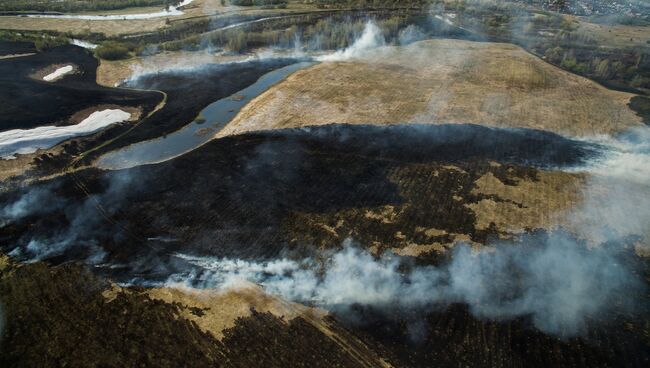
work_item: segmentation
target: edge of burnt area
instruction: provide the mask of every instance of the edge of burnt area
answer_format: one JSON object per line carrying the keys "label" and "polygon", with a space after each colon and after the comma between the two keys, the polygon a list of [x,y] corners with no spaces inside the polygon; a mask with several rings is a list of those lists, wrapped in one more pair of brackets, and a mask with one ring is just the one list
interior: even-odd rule
{"label": "edge of burnt area", "polygon": [[[135,89],[128,87],[110,88],[97,85],[95,80],[98,61],[88,50],[72,45],[61,46],[27,57],[0,61],[0,85],[5,93],[19,93],[25,100],[23,106],[6,106],[7,112],[4,116],[8,119],[17,116],[21,116],[18,122],[11,120],[14,125],[24,121],[42,124],[50,124],[57,121],[67,126],[67,120],[80,111],[100,105],[118,105],[143,107],[141,117],[137,123],[116,124],[90,136],[78,137],[61,143],[62,151],[59,155],[46,152],[33,159],[34,167],[23,175],[13,178],[16,183],[33,176],[47,176],[64,170],[71,164],[87,164],[103,153],[145,140],[156,138],[180,129],[193,120],[200,111],[212,102],[231,95],[255,82],[258,78],[270,71],[298,61],[294,59],[282,59],[221,66],[215,64],[205,69],[206,78],[197,78],[191,74],[185,75],[174,71],[154,75],[145,89]],[[36,81],[29,75],[50,65],[70,63],[79,66],[79,71],[54,82]],[[33,110],[44,117],[25,116],[24,111],[33,105],[39,107]],[[151,111],[165,98],[166,102],[162,109],[149,116]],[[75,162],[80,156],[90,150],[94,152],[84,156],[82,162]],[[61,99],[71,100],[65,103]],[[163,91],[157,89],[158,84]],[[54,116],[50,111],[56,111]]]}
{"label": "edge of burnt area", "polygon": [[253,84],[265,74],[282,67],[302,61],[298,58],[281,58],[277,59],[228,64],[208,64],[190,72],[172,70],[153,74],[144,75],[137,83],[131,82],[126,84],[125,88],[140,88],[144,90],[154,89],[163,92],[166,96],[165,105],[125,135],[84,157],[82,163],[88,164],[98,157],[107,152],[125,147],[132,144],[165,136],[178,130],[191,123],[201,110],[217,100],[228,97]]}
{"label": "edge of burnt area", "polygon": [[650,97],[644,96],[635,96],[630,99],[629,105],[628,103],[629,108],[633,110],[637,115],[641,117],[645,125],[650,126]]}
{"label": "edge of burnt area", "polygon": [[[211,64],[202,71],[186,73],[172,71],[153,75],[144,78],[146,82],[137,84],[138,88],[155,90],[165,94],[165,105],[151,116],[145,113],[137,124],[110,127],[93,136],[73,140],[63,144],[65,154],[58,157],[44,155],[40,157],[33,173],[49,173],[58,171],[73,163],[77,166],[89,165],[98,157],[112,150],[116,150],[136,143],[164,136],[182,128],[193,121],[200,111],[212,102],[229,96],[249,86],[263,75],[276,69],[297,62],[301,60],[287,58],[228,65]],[[198,79],[194,73],[202,73],[206,76]]]}
{"label": "edge of burnt area", "polygon": [[[29,56],[13,59],[0,60],[0,94],[14,101],[18,100],[17,104],[5,105],[1,106],[3,129],[18,128],[27,129],[43,125],[69,125],[69,120],[81,111],[85,111],[101,106],[120,106],[140,109],[143,116],[147,115],[159,104],[163,97],[158,91],[140,91],[121,88],[112,88],[101,86],[96,83],[96,70],[99,64],[90,51],[73,45],[63,45]],[[60,173],[80,153],[107,140],[111,139],[128,130],[135,123],[126,122],[113,125],[92,135],[74,138],[60,143],[54,147],[32,155],[31,166],[22,174],[9,179],[2,183],[3,188],[18,187],[23,180]],[[77,66],[76,72],[54,82],[47,82],[33,79],[31,75],[35,72],[54,64],[73,64]],[[8,121],[11,125],[5,126]]]}
{"label": "edge of burnt area", "polygon": [[[397,365],[416,366],[429,366],[433,361],[442,366],[457,366],[459,361],[472,365],[505,366],[515,364],[529,364],[533,366],[578,366],[582,365],[599,366],[641,366],[647,356],[648,341],[643,341],[643,332],[635,326],[631,332],[625,326],[626,320],[617,320],[611,330],[597,331],[586,339],[573,340],[565,342],[533,330],[526,318],[505,322],[477,320],[463,306],[452,306],[446,309],[426,312],[418,311],[396,311],[387,321],[385,316],[373,316],[374,311],[362,311],[371,323],[367,327],[345,324],[346,328],[361,336],[366,343],[385,348],[391,351],[389,361]],[[376,157],[381,162],[390,162],[386,167],[393,167],[399,163],[389,161],[393,158],[374,146],[369,148],[373,155],[354,155],[354,149],[350,148],[342,154],[335,149],[334,155],[326,155],[327,151],[333,149],[327,138],[307,134],[308,142],[291,146],[288,138],[280,132],[250,134],[213,142],[187,155],[163,164],[137,168],[136,171],[145,171],[157,178],[168,178],[164,174],[166,170],[199,172],[206,169],[209,177],[200,186],[220,176],[213,172],[215,166],[227,165],[236,171],[241,170],[241,164],[255,152],[256,147],[270,140],[277,143],[282,147],[305,150],[326,164],[336,165],[340,168],[331,172],[342,172],[353,156],[358,158],[357,165],[367,166],[370,157]],[[236,340],[241,348],[250,347],[250,341],[263,340],[256,332],[259,327],[264,331],[275,325],[275,321],[266,321],[266,315],[257,319],[244,321],[247,326],[258,326],[247,328]],[[409,324],[416,323],[419,318],[424,318],[427,329],[433,331],[422,345],[412,345],[408,339]],[[99,170],[92,169],[85,171],[91,191],[101,191],[98,180],[104,173]],[[516,175],[534,179],[535,168],[521,168]],[[427,160],[419,151],[406,156],[420,163]],[[466,161],[481,167],[490,163],[485,161],[460,160],[454,162],[461,166]],[[289,334],[291,341],[300,340],[303,336],[300,328]],[[62,190],[70,195],[78,195],[75,188],[65,186]],[[193,192],[188,190],[187,202],[197,201],[200,197],[192,196]],[[421,260],[425,262],[445,262],[444,258]],[[512,179],[511,175],[498,172],[494,176],[506,175],[502,180]],[[244,152],[244,161],[233,160]],[[359,139],[352,142],[367,143],[367,139]],[[277,160],[271,157],[271,169]],[[286,345],[279,344],[276,348],[283,349]],[[273,351],[266,349],[261,356]],[[401,152],[398,146],[393,152]],[[313,169],[319,173],[317,164]],[[139,211],[133,216],[142,216]],[[209,190],[206,195],[214,195]],[[170,183],[178,182],[172,179]]]}
{"label": "edge of burnt area", "polygon": [[[349,351],[341,349],[337,341],[329,337],[301,317],[288,321],[268,313],[259,313],[253,310],[250,316],[237,318],[235,326],[224,331],[224,338],[220,341],[200,329],[195,323],[180,317],[180,310],[186,306],[175,303],[168,303],[149,297],[141,287],[125,288],[115,293],[114,298],[108,299],[102,294],[111,288],[110,280],[95,275],[84,265],[75,263],[53,266],[43,262],[17,265],[10,262],[0,267],[0,291],[6,323],[0,353],[0,363],[10,366],[94,365],[119,366],[151,365],[169,367],[187,366],[206,367],[285,367],[289,364],[304,366],[327,367],[335,366],[362,367]],[[328,317],[326,324],[344,339],[353,342],[358,340],[354,332],[346,329],[333,319]],[[362,346],[359,350],[369,362],[378,361],[377,351]]]}
{"label": "edge of burnt area", "polygon": [[[191,245],[195,251],[213,255],[247,257],[273,257],[285,248],[293,230],[325,241],[309,228],[291,227],[290,222],[296,213],[326,214],[336,211],[419,201],[408,218],[451,232],[471,234],[472,238],[482,242],[498,234],[497,230],[476,231],[473,211],[455,202],[453,197],[459,193],[466,201],[480,198],[470,193],[476,179],[489,170],[507,186],[514,176],[535,180],[534,158],[539,150],[546,150],[548,138],[560,140],[554,153],[540,157],[556,164],[579,162],[592,152],[592,148],[555,135],[523,130],[498,130],[476,126],[456,126],[404,128],[332,126],[310,129],[295,129],[279,132],[265,132],[228,137],[210,142],[194,151],[167,162],[112,172],[89,168],[51,181],[55,194],[78,206],[90,195],[103,194],[107,189],[107,181],[119,175],[131,176],[137,185],[122,193],[130,199],[111,216],[123,236],[127,234],[130,242],[149,244],[147,239],[163,235],[180,240],[177,244],[155,244],[158,248],[172,252],[181,244]],[[3,229],[3,239],[17,241],[27,232],[65,226],[66,214],[59,209],[60,215],[33,216]],[[115,257],[122,254],[128,261],[129,247],[123,248],[111,237],[106,244]],[[442,168],[440,180],[420,183],[420,170],[431,172]],[[488,161],[510,161],[522,150],[520,163],[494,167]],[[375,229],[363,228],[379,239],[391,236],[389,229]],[[8,203],[19,197],[21,189],[0,195]],[[393,178],[395,172],[404,174],[410,186],[399,185]],[[292,248],[309,249],[308,238],[297,239]],[[434,216],[449,205],[456,209],[451,216]],[[486,132],[506,148],[496,152]],[[444,168],[448,163],[469,170],[469,174]],[[425,201],[416,200],[423,194],[438,193]],[[447,141],[449,135],[460,137],[464,131],[464,137],[452,142]],[[437,138],[433,133],[428,136],[422,132],[448,132]],[[477,140],[488,141],[481,145],[467,144]],[[370,240],[363,233],[359,240]],[[523,139],[529,132],[532,140]],[[108,230],[112,224],[104,223]]]}

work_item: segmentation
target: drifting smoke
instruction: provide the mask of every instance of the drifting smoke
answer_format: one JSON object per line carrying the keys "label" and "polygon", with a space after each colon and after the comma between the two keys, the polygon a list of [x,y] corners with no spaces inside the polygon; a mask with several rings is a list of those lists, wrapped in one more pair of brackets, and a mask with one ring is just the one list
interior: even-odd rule
{"label": "drifting smoke", "polygon": [[503,244],[491,249],[474,252],[467,246],[457,246],[449,264],[438,267],[409,267],[401,258],[385,256],[377,260],[369,254],[349,245],[329,259],[322,269],[311,259],[296,261],[284,259],[260,263],[239,260],[196,257],[181,254],[177,255],[200,269],[189,275],[174,275],[168,282],[173,285],[183,283],[196,287],[237,287],[243,279],[261,284],[269,292],[291,300],[317,304],[330,309],[346,308],[354,304],[371,305],[378,307],[420,307],[433,304],[467,303],[476,316],[497,319],[530,316],[536,327],[543,331],[564,336],[571,336],[580,332],[589,318],[594,318],[615,308],[620,313],[622,306],[611,303],[617,291],[626,290],[628,294],[641,287],[621,264],[619,254],[608,248],[587,249],[566,234],[559,233],[546,237],[539,236],[528,239],[525,246]]}
{"label": "drifting smoke", "polygon": [[647,247],[650,237],[650,127],[638,127],[622,134],[615,139],[608,137],[598,137],[595,141],[606,148],[606,154],[592,163],[586,170],[590,175],[584,195],[585,199],[570,219],[568,226],[576,229],[579,235],[593,244],[617,240],[624,237],[634,236],[641,237],[639,244],[644,244],[645,249],[641,249],[644,253],[650,251]]}
{"label": "drifting smoke", "polygon": [[131,65],[131,74],[119,84],[138,85],[140,79],[146,77],[157,74],[172,73],[197,73],[217,64],[224,65],[251,62],[281,57],[280,55],[261,52],[250,55],[225,56],[225,54],[216,54],[209,52],[195,52],[191,54],[185,54],[179,55],[172,59],[162,57],[152,56],[139,63]]}
{"label": "drifting smoke", "polygon": [[410,25],[405,28],[401,30],[398,35],[398,41],[400,45],[407,45],[411,43],[426,39],[427,35],[423,31],[421,28],[415,25]]}
{"label": "drifting smoke", "polygon": [[6,205],[0,210],[0,225],[4,225],[9,220],[14,220],[21,219],[29,215],[36,215],[50,212],[60,207],[63,202],[56,196],[52,196],[52,186],[46,186],[34,188],[14,202]]}
{"label": "drifting smoke", "polygon": [[181,283],[204,288],[237,287],[241,280],[256,282],[270,292],[291,300],[319,305],[329,309],[346,308],[356,304],[390,308],[465,303],[476,316],[493,319],[505,319],[528,316],[540,331],[563,336],[571,336],[583,333],[587,323],[607,316],[609,312],[624,313],[633,310],[635,295],[643,290],[643,284],[635,275],[624,255],[629,254],[630,236],[647,236],[650,222],[650,169],[649,128],[640,128],[615,139],[600,139],[597,143],[606,148],[607,153],[584,169],[590,174],[583,204],[567,215],[566,229],[540,235],[528,235],[516,242],[494,244],[479,251],[472,251],[468,246],[460,245],[455,248],[450,261],[442,266],[412,267],[402,258],[386,254],[378,259],[348,243],[343,250],[333,255],[323,264],[314,259],[293,260],[289,259],[261,262],[193,256],[185,254],[175,255],[196,267],[188,274],[176,274],[167,281],[173,285]]}
{"label": "drifting smoke", "polygon": [[320,61],[343,61],[360,57],[367,51],[385,45],[386,43],[383,33],[379,27],[372,21],[368,21],[365,26],[361,36],[349,47],[343,50],[339,50],[331,54],[326,55],[316,58]]}
{"label": "drifting smoke", "polygon": [[98,239],[108,236],[119,236],[117,229],[108,229],[103,226],[106,220],[105,216],[113,214],[128,196],[124,193],[132,193],[137,191],[136,184],[127,172],[121,172],[109,177],[106,190],[102,193],[89,196],[82,202],[58,196],[54,191],[58,188],[53,185],[31,188],[23,194],[14,202],[3,207],[0,211],[0,226],[32,216],[41,215],[47,222],[49,217],[60,218],[65,224],[62,230],[56,225],[36,223],[34,227],[39,231],[38,235],[28,233],[10,248],[9,255],[22,260],[33,262],[60,255],[73,248],[87,255],[86,261],[93,265],[102,261],[106,255],[99,243]]}

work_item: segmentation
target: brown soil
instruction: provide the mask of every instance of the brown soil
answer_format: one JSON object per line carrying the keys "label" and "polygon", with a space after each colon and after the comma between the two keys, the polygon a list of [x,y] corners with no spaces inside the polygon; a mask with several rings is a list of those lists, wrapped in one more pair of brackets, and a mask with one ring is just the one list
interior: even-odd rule
{"label": "brown soil", "polygon": [[440,123],[472,123],[503,127],[519,127],[549,130],[569,135],[582,136],[616,132],[642,123],[640,118],[626,106],[633,94],[611,91],[589,80],[558,69],[529,54],[519,47],[507,44],[474,42],[455,40],[428,40],[401,47],[387,47],[374,50],[362,59],[357,59],[346,62],[326,62],[295,73],[251,102],[219,133],[218,137],[250,131],[335,123],[361,124]]}
{"label": "brown soil", "polygon": [[0,159],[0,180],[5,180],[9,178],[23,174],[29,170],[33,168],[34,159],[43,153],[42,151],[38,151],[31,154],[20,155],[16,155],[16,159],[8,160]]}

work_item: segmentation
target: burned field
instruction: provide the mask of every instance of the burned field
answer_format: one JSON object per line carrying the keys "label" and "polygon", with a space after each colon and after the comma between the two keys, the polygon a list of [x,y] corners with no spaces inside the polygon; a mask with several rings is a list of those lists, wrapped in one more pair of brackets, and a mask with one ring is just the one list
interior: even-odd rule
{"label": "burned field", "polygon": [[[95,81],[98,62],[89,51],[76,46],[62,46],[51,50],[34,55],[4,60],[0,64],[0,98],[11,103],[4,103],[0,109],[0,127],[3,131],[13,129],[28,129],[44,125],[69,125],[74,114],[80,111],[103,105],[113,105],[129,107],[141,107],[145,113],[152,110],[160,101],[162,97],[159,93],[151,91],[137,91],[107,88],[97,85]],[[75,72],[55,82],[47,82],[34,76],[40,71],[53,65],[73,65],[77,67]]]}
{"label": "burned field", "polygon": [[[650,142],[646,35],[644,27],[591,23],[591,18],[555,13],[530,4],[441,1],[404,3],[330,2],[236,6],[232,1],[186,0],[173,16],[131,20],[31,19],[18,31],[0,30],[0,38],[32,42],[0,42],[0,100],[0,148],[0,366],[393,367],[645,367],[650,365]],[[83,20],[84,30],[60,33]]]}
{"label": "burned field", "polygon": [[293,58],[263,60],[226,64],[210,64],[194,68],[166,71],[144,75],[125,82],[125,87],[149,90],[160,90],[166,94],[166,102],[162,109],[148,119],[119,140],[99,151],[104,152],[138,142],[159,137],[173,132],[181,128],[193,120],[204,107],[215,101],[232,95],[252,84],[263,75],[274,70],[299,61]]}
{"label": "burned field", "polygon": [[6,57],[18,55],[22,55],[37,52],[33,44],[29,42],[18,42],[0,41],[0,57]]}
{"label": "burned field", "polygon": [[[482,195],[471,192],[477,179],[489,172],[507,185],[514,185],[518,179],[536,180],[539,169],[576,166],[597,155],[597,147],[544,132],[519,129],[501,130],[470,125],[384,127],[333,125],[235,136],[214,141],[186,155],[164,163],[111,172],[89,169],[24,191],[3,194],[3,203],[15,202],[35,191],[35,196],[54,194],[61,202],[53,201],[50,216],[29,216],[3,229],[5,243],[26,246],[29,239],[54,238],[75,221],[77,209],[83,208],[82,221],[91,221],[91,244],[100,239],[114,245],[106,248],[122,261],[135,258],[130,252],[147,252],[152,248],[165,248],[164,254],[183,248],[199,254],[245,258],[276,257],[287,247],[299,249],[314,243],[338,247],[345,238],[360,236],[366,247],[373,245],[371,239],[399,243],[394,237],[396,229],[436,228],[444,233],[428,237],[447,239],[449,234],[463,234],[480,243],[500,234],[496,228],[480,231],[475,228],[476,217],[466,204],[480,200]],[[332,239],[316,221],[304,221],[301,217],[333,215],[356,209],[373,210],[387,206],[402,206],[409,202],[401,224],[387,224],[362,212],[351,214],[350,220],[365,222],[368,227],[355,233],[343,230]],[[74,253],[84,250],[82,246],[62,259],[77,258]],[[381,137],[400,137],[397,143]]]}
{"label": "burned field", "polygon": [[643,337],[643,322],[622,320],[611,323],[607,329],[593,330],[588,337],[563,340],[537,332],[523,319],[502,322],[477,319],[462,306],[457,305],[440,312],[405,311],[388,320],[384,312],[363,310],[364,325],[328,318],[328,325],[339,340],[331,340],[306,319],[300,318],[287,322],[268,313],[253,312],[251,317],[237,319],[235,327],[225,331],[225,337],[220,341],[179,316],[185,306],[152,299],[140,288],[126,289],[109,301],[103,294],[110,290],[109,284],[78,265],[70,264],[53,267],[38,263],[21,266],[4,264],[0,270],[0,295],[8,311],[5,342],[12,342],[4,350],[0,362],[8,365],[103,364],[107,366],[131,365],[135,362],[170,367],[188,364],[193,366],[254,367],[312,366],[379,367],[388,363],[396,367],[458,366],[458,363],[499,367],[522,366],[547,367],[644,366],[648,358],[647,337]]}
{"label": "burned field", "polygon": [[[198,367],[284,367],[297,364],[313,367],[343,366],[348,367],[378,366],[381,362],[377,353],[364,345],[355,334],[331,319],[325,322],[340,340],[354,344],[354,354],[342,350],[341,344],[329,338],[307,320],[299,318],[288,323],[269,313],[254,313],[250,317],[237,320],[235,326],[227,330],[221,341],[198,328],[196,324],[178,317],[184,306],[150,298],[143,289],[130,289],[118,294],[109,302],[104,294],[110,291],[110,284],[77,265],[69,264],[51,268],[41,263],[21,266],[3,263],[0,269],[0,293],[5,308],[10,308],[11,322],[6,327],[6,341],[12,342],[3,351],[0,361],[4,366],[48,366],[64,364],[83,366],[98,364],[109,366],[153,365],[167,367],[189,366]],[[195,310],[198,315],[203,311]]]}
{"label": "burned field", "polygon": [[[271,314],[257,313],[239,319],[220,340],[177,317],[186,307],[153,299],[141,288],[125,289],[109,302],[101,295],[111,287],[103,277],[119,282],[143,284],[160,282],[196,267],[177,253],[258,261],[288,256],[291,260],[316,256],[341,249],[346,238],[353,238],[358,247],[379,253],[373,244],[380,243],[397,252],[409,242],[450,244],[459,239],[480,244],[513,236],[494,225],[478,230],[471,204],[486,198],[475,190],[477,180],[489,173],[506,185],[516,187],[520,181],[538,181],[546,170],[578,166],[600,155],[600,147],[545,132],[520,129],[495,129],[469,125],[413,126],[380,127],[333,125],[247,134],[215,140],[186,155],[164,163],[111,172],[88,169],[19,192],[2,194],[2,203],[11,203],[15,218],[1,227],[2,250],[17,259],[24,257],[45,260],[50,266],[39,264],[4,269],[0,290],[11,309],[8,328],[12,349],[7,362],[50,362],[58,356],[81,364],[85,358],[115,364],[126,361],[166,361],[170,365],[189,352],[198,359],[195,365],[257,366],[256,356],[273,366],[294,363],[313,366],[316,362],[346,366],[380,366],[384,360],[394,366],[456,366],[459,361],[469,365],[509,366],[525,364],[536,366],[642,366],[650,357],[647,338],[648,313],[645,301],[635,311],[590,317],[585,337],[558,338],[536,330],[528,316],[505,320],[477,318],[464,304],[380,307],[353,304],[350,309],[335,309],[327,325],[340,337],[334,343],[309,320],[301,317],[286,322]],[[33,320],[15,317],[28,301],[43,300],[77,317],[79,323],[95,326],[100,320],[112,327],[101,337],[87,334],[84,354],[69,356],[60,350],[73,335],[59,324],[64,315],[44,315],[57,340],[38,338]],[[94,341],[115,339],[127,330],[130,343],[143,347],[126,355],[108,356]],[[409,267],[446,264],[450,254],[434,247],[417,254]],[[647,279],[648,265],[624,252],[621,258]],[[25,355],[28,341],[38,340],[51,353],[44,356]],[[123,308],[138,318],[140,330],[111,311]],[[53,199],[32,213],[20,213],[28,202],[47,198]],[[87,290],[84,301],[62,297],[79,288]],[[630,296],[629,290],[620,290],[610,297],[613,304]],[[42,283],[54,283],[61,286],[43,295]],[[401,214],[379,216],[389,205]],[[160,328],[160,342],[145,337]],[[93,275],[74,262],[90,263]],[[40,306],[32,305],[29,313],[44,313]],[[497,202],[508,200],[491,195],[489,199]]]}
{"label": "burned field", "polygon": [[[296,62],[296,59],[275,59],[267,61],[255,61],[220,65],[214,64],[191,70],[162,72],[143,76],[127,83],[121,88],[108,88],[97,85],[95,81],[98,62],[89,51],[76,46],[61,46],[35,55],[3,60],[0,64],[0,91],[2,99],[13,103],[2,105],[0,122],[1,130],[29,129],[41,126],[60,126],[76,124],[95,109],[114,108],[131,108],[137,110],[136,123],[116,124],[90,136],[76,138],[60,144],[61,150],[39,153],[31,162],[28,172],[21,177],[40,176],[56,174],[72,163],[81,153],[102,146],[86,159],[90,161],[103,153],[141,141],[156,138],[180,129],[193,120],[203,108],[214,101],[231,95],[255,82],[258,78],[270,71]],[[62,65],[74,65],[74,72],[54,82],[45,82],[41,77]],[[13,42],[14,47],[23,47]]]}

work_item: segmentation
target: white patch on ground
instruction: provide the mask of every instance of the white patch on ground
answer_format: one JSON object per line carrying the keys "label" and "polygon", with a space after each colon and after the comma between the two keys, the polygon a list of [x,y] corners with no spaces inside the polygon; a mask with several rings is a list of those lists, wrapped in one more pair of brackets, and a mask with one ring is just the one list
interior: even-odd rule
{"label": "white patch on ground", "polygon": [[54,81],[60,78],[73,71],[73,69],[74,69],[72,65],[66,65],[43,77],[43,80],[50,82]]}
{"label": "white patch on ground", "polygon": [[127,120],[131,117],[130,113],[117,109],[108,109],[95,112],[78,124],[69,126],[43,126],[28,130],[17,129],[0,132],[0,157],[3,159],[14,159],[16,154],[26,154],[35,152],[39,149],[47,149],[65,140],[78,136],[82,136],[91,134],[101,130],[113,124]]}
{"label": "white patch on ground", "polygon": [[69,19],[94,20],[135,20],[148,19],[171,16],[178,16],[185,13],[178,8],[188,5],[195,0],[184,0],[178,4],[156,12],[136,14],[120,14],[98,15],[86,15],[64,14],[33,14],[27,15],[27,17],[40,18]]}

